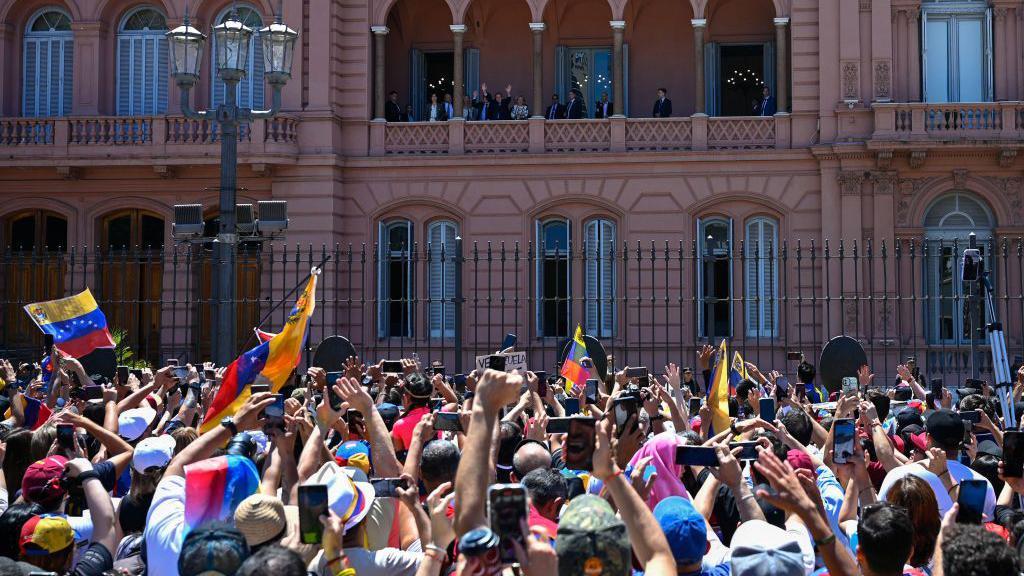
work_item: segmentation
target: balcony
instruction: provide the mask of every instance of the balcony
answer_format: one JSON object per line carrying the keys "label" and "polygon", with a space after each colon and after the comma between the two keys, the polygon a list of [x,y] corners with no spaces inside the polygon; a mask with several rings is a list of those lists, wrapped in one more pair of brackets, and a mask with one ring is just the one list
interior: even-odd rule
{"label": "balcony", "polygon": [[790,115],[781,113],[771,117],[711,117],[701,114],[685,117],[659,119],[614,117],[606,120],[549,120],[537,118],[521,121],[466,122],[460,119],[443,122],[392,123],[376,121],[370,125],[370,156],[405,155],[409,156],[513,154],[524,153],[538,154],[547,153],[698,151],[717,150],[785,149],[791,148]]}
{"label": "balcony", "polygon": [[892,147],[892,143],[916,147],[928,142],[945,143],[988,143],[994,141],[1015,142],[1024,137],[1024,102],[1007,101],[1002,102],[968,103],[873,103],[874,127],[872,147]]}
{"label": "balcony", "polygon": [[[76,160],[93,164],[98,158],[129,164],[160,158],[163,164],[219,162],[220,132],[216,122],[171,116],[141,117],[115,116],[111,117],[0,118],[0,165],[51,165],[58,161],[74,164]],[[292,157],[298,154],[298,118],[280,116],[272,119],[258,120],[240,127],[238,152],[242,162],[273,163],[275,157]]]}

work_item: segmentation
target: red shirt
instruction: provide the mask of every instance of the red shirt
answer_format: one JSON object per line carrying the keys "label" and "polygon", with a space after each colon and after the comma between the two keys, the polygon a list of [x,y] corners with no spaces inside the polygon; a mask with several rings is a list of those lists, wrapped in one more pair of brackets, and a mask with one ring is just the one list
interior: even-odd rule
{"label": "red shirt", "polygon": [[555,522],[541,515],[537,509],[531,505],[529,509],[528,524],[530,528],[542,528],[547,532],[549,537],[553,539],[557,537],[558,524]]}
{"label": "red shirt", "polygon": [[392,435],[402,440],[404,449],[408,450],[411,444],[414,431],[416,426],[423,417],[431,412],[428,407],[419,407],[409,412],[404,416],[396,421],[392,430]]}

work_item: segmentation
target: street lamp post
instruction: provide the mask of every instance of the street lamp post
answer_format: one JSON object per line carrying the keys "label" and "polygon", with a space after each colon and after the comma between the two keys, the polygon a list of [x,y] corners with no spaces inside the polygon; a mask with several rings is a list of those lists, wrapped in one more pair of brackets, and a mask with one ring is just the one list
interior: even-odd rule
{"label": "street lamp post", "polygon": [[171,53],[172,75],[179,88],[183,116],[191,119],[216,121],[220,129],[221,153],[219,205],[220,209],[218,234],[213,242],[214,275],[212,297],[216,318],[213,356],[216,363],[224,367],[234,359],[236,345],[235,334],[236,322],[235,267],[238,239],[236,223],[237,155],[238,128],[241,123],[275,116],[280,109],[282,88],[291,77],[294,44],[299,34],[281,23],[280,8],[273,24],[260,29],[258,39],[262,44],[265,67],[264,77],[272,89],[272,104],[270,110],[253,110],[237,106],[236,90],[238,83],[245,78],[253,30],[239,20],[237,12],[233,10],[225,21],[213,27],[217,75],[225,85],[225,102],[215,109],[196,111],[190,106],[190,93],[198,80],[206,36],[191,25],[187,11],[182,25],[167,33]]}

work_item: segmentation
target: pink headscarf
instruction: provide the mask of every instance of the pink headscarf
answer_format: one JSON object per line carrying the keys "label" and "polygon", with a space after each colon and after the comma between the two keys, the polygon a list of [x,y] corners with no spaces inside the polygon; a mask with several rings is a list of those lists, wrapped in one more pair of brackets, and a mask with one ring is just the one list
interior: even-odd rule
{"label": "pink headscarf", "polygon": [[[676,447],[684,443],[681,438],[671,431],[666,431],[654,436],[643,445],[630,460],[629,466],[635,468],[640,459],[651,456],[650,464],[655,466],[657,475],[647,501],[648,506],[652,509],[662,500],[671,496],[680,496],[688,500],[692,500],[680,478],[681,474],[681,467],[675,463]],[[633,474],[643,474],[643,470],[634,470]]]}

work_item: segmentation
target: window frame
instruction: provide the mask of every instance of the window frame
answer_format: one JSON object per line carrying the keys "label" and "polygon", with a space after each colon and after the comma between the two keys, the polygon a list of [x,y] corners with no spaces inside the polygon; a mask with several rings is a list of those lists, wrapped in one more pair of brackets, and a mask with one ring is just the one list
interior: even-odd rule
{"label": "window frame", "polygon": [[[568,94],[571,88],[571,81],[569,60],[572,51],[588,51],[591,55],[591,68],[593,68],[593,55],[600,51],[608,51],[614,61],[614,47],[610,45],[556,45],[556,91],[559,95],[560,103],[564,105],[567,101]],[[608,78],[611,86],[608,90],[609,100],[613,101],[614,113],[620,115],[628,115],[630,98],[629,97],[629,43],[623,43],[623,96],[625,103],[614,102],[614,89],[613,78]],[[594,110],[590,109],[600,97],[601,90],[592,90],[593,94],[583,94],[581,98],[584,106],[585,118],[593,118]],[[549,106],[545,104],[545,109]]]}
{"label": "window frame", "polygon": [[[604,216],[596,216],[584,221],[583,229],[584,245],[583,253],[584,267],[584,297],[583,301],[584,325],[586,332],[600,338],[614,338],[618,318],[616,296],[618,282],[616,260],[617,224],[614,219]],[[598,276],[594,281],[597,292],[596,296],[591,294],[591,274]],[[591,229],[595,229],[595,246],[588,243],[591,233]],[[610,238],[605,238],[605,226],[610,229]],[[611,292],[606,294],[606,289]]]}
{"label": "window frame", "polygon": [[[415,278],[413,247],[414,243],[414,226],[411,220],[404,218],[395,218],[379,222],[378,227],[378,258],[377,273],[378,289],[377,312],[377,339],[400,338],[414,338],[413,310]],[[406,282],[405,280],[406,322],[407,329],[405,334],[392,334],[390,328],[391,319],[389,305],[393,301],[390,297],[391,281],[389,265],[397,259],[405,261]],[[406,250],[394,251],[390,249],[389,232],[400,227],[406,227],[407,241]]]}
{"label": "window frame", "polygon": [[[165,35],[169,27],[166,14],[156,6],[144,4],[127,11],[122,17],[118,27],[116,38],[116,67],[115,108],[119,116],[160,115],[167,113],[169,94],[169,45]],[[154,11],[164,18],[165,29],[126,30],[125,26],[134,15],[147,10]],[[154,75],[150,97],[153,105],[147,109],[144,95],[141,103],[135,103],[136,77],[139,73],[143,74],[150,73]],[[150,49],[153,53],[151,61],[141,61],[141,70],[137,70],[135,59],[136,44],[143,44],[142,50]],[[123,40],[128,42],[130,50],[127,63],[127,70],[122,69],[122,60]],[[128,82],[129,88],[128,102],[124,102],[121,94],[124,82]],[[145,95],[147,79],[143,76],[141,93]]]}
{"label": "window frame", "polygon": [[[745,335],[749,338],[772,339],[779,337],[779,324],[778,320],[779,306],[779,277],[778,254],[779,220],[770,216],[755,216],[745,221],[744,272],[744,298]],[[752,287],[748,282],[750,275],[750,266],[756,267],[757,285]],[[764,245],[765,226],[771,226],[771,236],[768,247]],[[757,238],[751,238],[752,227],[761,227]],[[757,317],[757,328],[752,328],[752,313],[756,310]],[[768,270],[772,271],[770,288],[765,279]],[[767,329],[763,328],[770,317],[771,326]],[[751,310],[752,303],[756,308]],[[766,249],[771,251],[765,254]]]}
{"label": "window frame", "polygon": [[[572,244],[572,223],[570,217],[550,216],[535,220],[535,235],[536,243],[535,266],[535,294],[536,298],[535,309],[536,333],[538,338],[565,338],[571,335],[572,325],[572,272],[570,267]],[[545,334],[544,325],[544,302],[549,299],[544,296],[544,263],[550,259],[556,261],[564,259],[566,266],[566,272],[565,276],[567,300],[565,306],[567,334]],[[549,252],[545,240],[544,232],[546,227],[558,223],[565,224],[567,244],[563,251],[560,247],[557,252]]]}
{"label": "window frame", "polygon": [[[454,338],[456,334],[455,302],[454,300],[458,284],[461,280],[457,275],[456,252],[457,239],[459,235],[459,226],[456,221],[449,219],[438,219],[427,224],[426,248],[426,286],[428,297],[428,303],[426,315],[427,333],[431,339],[441,339]],[[440,306],[440,325],[435,325],[433,319],[434,307]],[[452,293],[447,295],[447,284],[444,280],[447,273],[452,276]],[[434,247],[432,240],[435,231],[440,229],[440,247]],[[451,228],[452,245],[448,246],[446,240],[446,228]],[[440,266],[440,286],[436,285],[435,267]],[[439,298],[434,298],[435,290],[440,293]]]}
{"label": "window frame", "polygon": [[[928,103],[955,103],[966,102],[960,98],[959,67],[959,30],[956,24],[962,16],[971,20],[980,18],[982,23],[983,77],[983,102],[990,102],[994,101],[993,36],[992,11],[986,2],[961,1],[957,2],[934,2],[923,1],[921,5],[920,30],[921,76],[921,89],[922,101]],[[935,100],[928,94],[928,23],[930,21],[949,20],[947,44],[947,83],[946,100]]]}
{"label": "window frame", "polygon": [[[21,111],[23,117],[43,118],[52,117],[64,117],[70,115],[73,109],[74,47],[74,30],[61,30],[33,31],[32,29],[37,21],[48,13],[55,12],[62,14],[72,26],[74,21],[70,13],[61,6],[51,5],[38,9],[26,23],[22,45],[22,68]],[[41,71],[43,63],[40,58],[40,47],[46,43],[48,55],[56,43],[60,48],[58,79],[57,113],[49,109],[50,93],[42,94],[40,87]],[[34,94],[29,94],[29,45],[34,44],[35,68]],[[48,88],[52,91],[52,57],[47,60],[47,73],[50,77],[47,81]],[[47,97],[46,105],[42,106],[43,96]],[[70,70],[67,65],[70,57]],[[46,114],[41,110],[46,107]],[[31,103],[33,110],[29,111]]]}
{"label": "window frame", "polygon": [[[729,276],[728,303],[728,329],[726,334],[715,334],[713,338],[732,338],[734,331],[733,311],[735,274],[733,269],[734,229],[732,218],[720,215],[696,218],[697,244],[697,276],[695,300],[697,309],[697,335],[699,339],[707,340],[709,338],[705,324],[704,261],[706,229],[709,225],[718,224],[724,224],[727,228],[728,243],[725,252]],[[723,249],[717,249],[717,253]]]}

